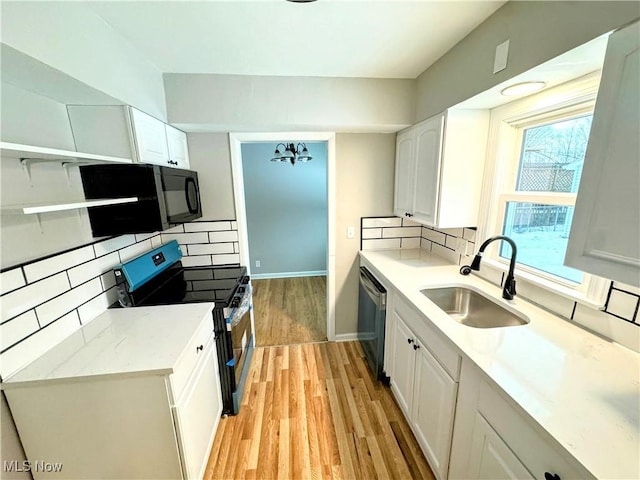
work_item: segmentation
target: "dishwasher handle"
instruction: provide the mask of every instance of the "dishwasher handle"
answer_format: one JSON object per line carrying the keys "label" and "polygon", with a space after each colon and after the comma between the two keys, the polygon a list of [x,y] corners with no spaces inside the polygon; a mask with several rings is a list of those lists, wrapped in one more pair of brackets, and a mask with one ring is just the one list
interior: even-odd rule
{"label": "dishwasher handle", "polygon": [[360,284],[364,289],[372,300],[375,302],[378,307],[386,307],[386,290],[365,267],[360,267]]}

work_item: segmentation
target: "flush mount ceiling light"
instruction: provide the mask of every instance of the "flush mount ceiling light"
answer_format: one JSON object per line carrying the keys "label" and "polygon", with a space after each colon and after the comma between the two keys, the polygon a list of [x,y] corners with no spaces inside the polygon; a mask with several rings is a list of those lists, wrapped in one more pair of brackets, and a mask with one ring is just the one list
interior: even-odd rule
{"label": "flush mount ceiling light", "polygon": [[505,88],[500,92],[504,96],[511,96],[522,95],[531,93],[536,92],[542,89],[546,86],[546,83],[541,81],[528,81],[526,82],[518,83]]}
{"label": "flush mount ceiling light", "polygon": [[[305,163],[313,159],[309,154],[309,152],[305,143],[299,143],[295,145],[291,143],[281,143],[277,144],[273,157],[270,161],[277,162],[290,162],[292,166],[297,162]],[[284,147],[283,152],[280,151],[280,146]]]}

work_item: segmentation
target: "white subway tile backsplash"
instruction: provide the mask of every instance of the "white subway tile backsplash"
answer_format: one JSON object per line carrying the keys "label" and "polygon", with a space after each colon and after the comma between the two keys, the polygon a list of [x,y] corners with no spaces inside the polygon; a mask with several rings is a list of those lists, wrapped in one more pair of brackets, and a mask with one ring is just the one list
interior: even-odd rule
{"label": "white subway tile backsplash", "polygon": [[476,240],[476,230],[468,228],[464,228],[463,231],[463,236],[466,240],[475,242]]}
{"label": "white subway tile backsplash", "polygon": [[446,248],[436,243],[432,245],[431,253],[432,253],[453,263],[454,264],[459,264],[460,255],[453,251]]}
{"label": "white subway tile backsplash", "polygon": [[220,221],[216,222],[193,222],[185,224],[184,225],[185,232],[226,231],[232,230],[230,221]]}
{"label": "white subway tile backsplash", "polygon": [[401,241],[401,249],[409,249],[420,248],[422,239],[420,237],[417,237],[413,238],[402,238]]}
{"label": "white subway tile backsplash", "polygon": [[100,276],[103,291],[105,291],[109,289],[114,286],[115,286],[116,282],[115,276],[113,272],[114,271],[109,271]]}
{"label": "white subway tile backsplash", "polygon": [[209,232],[209,243],[227,242],[231,242],[238,241],[238,231],[230,231],[226,232]]}
{"label": "white subway tile backsplash", "polygon": [[152,248],[156,248],[162,245],[162,239],[161,235],[158,235],[151,238]]}
{"label": "white subway tile backsplash", "polygon": [[387,227],[398,227],[402,226],[402,219],[398,217],[385,217],[381,218],[362,218],[362,228]]}
{"label": "white subway tile backsplash", "polygon": [[420,247],[428,252],[430,252],[432,247],[432,243],[431,241],[424,238],[421,238],[420,241]]}
{"label": "white subway tile backsplash", "polygon": [[0,302],[1,322],[23,313],[42,303],[67,291],[70,287],[66,272],[63,272],[26,286],[2,296]]}
{"label": "white subway tile backsplash", "polygon": [[402,226],[416,226],[420,227],[423,226],[419,223],[414,221],[407,218],[402,218]]}
{"label": "white subway tile backsplash", "polygon": [[208,233],[204,232],[199,232],[195,233],[174,233],[170,234],[162,233],[161,236],[162,240],[162,244],[166,243],[172,240],[175,240],[181,245],[196,243],[208,243],[209,241]]}
{"label": "white subway tile backsplash", "polygon": [[392,249],[396,249],[400,248],[400,238],[395,238],[391,239],[374,239],[362,240],[362,250],[373,250]]}
{"label": "white subway tile backsplash", "polygon": [[621,320],[604,312],[593,309],[578,303],[573,316],[574,321],[636,352],[640,352],[640,327],[636,324]]}
{"label": "white subway tile backsplash", "polygon": [[235,242],[233,243],[234,247],[234,253],[239,253],[239,243],[237,242]]}
{"label": "white subway tile backsplash", "polygon": [[441,245],[445,245],[446,234],[430,229],[423,227],[421,235],[422,237],[437,243]]}
{"label": "white subway tile backsplash", "polygon": [[226,255],[212,255],[212,259],[213,265],[239,264],[240,261],[239,254],[228,254]]}
{"label": "white subway tile backsplash", "polygon": [[232,230],[236,230],[238,229],[237,224],[237,222],[236,221],[232,221],[231,224],[231,228]]}
{"label": "white subway tile backsplash", "polygon": [[638,297],[634,295],[614,289],[612,289],[606,308],[607,312],[629,320],[633,320],[635,316],[638,305]]}
{"label": "white subway tile backsplash", "polygon": [[118,300],[116,287],[111,289],[101,294],[80,306],[77,311],[79,315],[80,321],[83,325],[89,322],[102,313]]}
{"label": "white subway tile backsplash", "polygon": [[62,254],[54,256],[43,260],[28,264],[23,267],[28,284],[41,279],[63,271],[69,268],[95,258],[94,250],[91,245]]}
{"label": "white subway tile backsplash", "polygon": [[162,235],[172,234],[177,233],[183,233],[185,232],[184,228],[184,224],[180,224],[175,226],[161,232]]}
{"label": "white subway tile backsplash", "polygon": [[218,243],[216,244],[205,244],[189,245],[188,248],[189,255],[196,255],[219,254],[234,253],[233,243]]}
{"label": "white subway tile backsplash", "polygon": [[421,227],[401,227],[397,228],[382,228],[382,238],[390,238],[413,237],[421,237]]}
{"label": "white subway tile backsplash", "polygon": [[152,244],[150,239],[148,239],[130,246],[123,249],[118,252],[120,257],[120,262],[124,263],[140,255],[152,250]]}
{"label": "white subway tile backsplash", "polygon": [[9,347],[35,332],[40,328],[35,314],[33,310],[29,310],[29,311],[11,320],[0,325],[0,350],[3,350]]}
{"label": "white subway tile backsplash", "polygon": [[96,278],[57,297],[43,304],[36,308],[36,313],[42,327],[48,324],[96,296],[102,292],[102,286],[99,278]]}
{"label": "white subway tile backsplash", "polygon": [[21,268],[17,268],[0,273],[0,296],[23,286],[26,284]]}
{"label": "white subway tile backsplash", "polygon": [[613,285],[614,288],[625,291],[629,293],[633,293],[639,296],[640,296],[640,287],[634,286],[629,285],[618,282],[614,282]]}
{"label": "white subway tile backsplash", "polygon": [[135,234],[135,238],[137,242],[138,242],[149,239],[157,235],[159,235],[159,232],[155,232],[151,233],[147,233]]}
{"label": "white subway tile backsplash", "polygon": [[80,324],[77,312],[74,310],[47,327],[42,329],[0,355],[0,373],[4,379],[16,372],[43,354],[80,328]]}
{"label": "white subway tile backsplash", "polygon": [[187,267],[198,266],[208,266],[212,265],[211,255],[205,255],[201,256],[188,256],[182,258],[182,262],[183,266]]}
{"label": "white subway tile backsplash", "polygon": [[380,228],[370,228],[368,229],[362,229],[361,233],[362,237],[362,239],[367,239],[382,238],[382,229]]}
{"label": "white subway tile backsplash", "polygon": [[456,250],[457,248],[458,237],[447,235],[445,239],[445,246],[450,248]]}
{"label": "white subway tile backsplash", "polygon": [[[572,315],[575,303],[574,301],[562,296],[556,294],[546,289],[537,286],[523,279],[517,279],[516,286],[517,296],[524,298],[557,315],[570,319]],[[481,269],[484,269],[484,264]]]}
{"label": "white subway tile backsplash", "polygon": [[117,252],[116,251],[68,270],[69,279],[72,287],[77,286],[112,269],[116,265],[120,263],[120,258]]}
{"label": "white subway tile backsplash", "polygon": [[442,232],[448,235],[460,238],[463,238],[463,228],[446,228],[448,229],[443,229]]}
{"label": "white subway tile backsplash", "polygon": [[110,239],[105,241],[94,244],[93,247],[95,251],[96,256],[101,256],[115,251],[126,247],[135,243],[135,235],[129,234]]}

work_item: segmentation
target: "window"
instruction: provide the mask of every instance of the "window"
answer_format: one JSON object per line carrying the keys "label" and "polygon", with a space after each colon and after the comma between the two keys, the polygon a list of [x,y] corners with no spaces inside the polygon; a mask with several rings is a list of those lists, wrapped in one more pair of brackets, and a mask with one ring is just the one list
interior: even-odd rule
{"label": "window", "polygon": [[[518,273],[545,287],[560,287],[566,292],[575,292],[576,296],[597,297],[589,275],[563,265],[592,120],[598,81],[596,76],[589,77],[497,108],[491,111],[491,137],[484,197],[488,206],[485,212],[485,227],[480,230],[487,236],[502,234],[511,237],[518,247],[517,262]],[[499,248],[487,252],[487,258],[506,266],[511,256],[511,247],[503,241]]]}

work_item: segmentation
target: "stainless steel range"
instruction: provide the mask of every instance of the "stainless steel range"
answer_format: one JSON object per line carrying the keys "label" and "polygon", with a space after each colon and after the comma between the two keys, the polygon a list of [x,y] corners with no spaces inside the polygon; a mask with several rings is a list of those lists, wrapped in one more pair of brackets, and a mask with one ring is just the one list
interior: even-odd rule
{"label": "stainless steel range", "polygon": [[251,319],[252,300],[250,279],[246,274],[246,267],[239,266],[203,267],[184,267],[181,262],[182,254],[178,243],[174,240],[114,268],[120,305],[126,307],[205,302],[215,302],[212,325],[215,335],[222,389],[223,414],[238,414],[253,349],[253,331]]}

